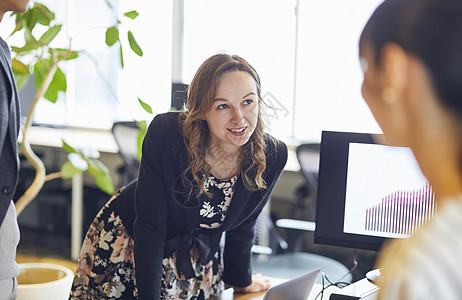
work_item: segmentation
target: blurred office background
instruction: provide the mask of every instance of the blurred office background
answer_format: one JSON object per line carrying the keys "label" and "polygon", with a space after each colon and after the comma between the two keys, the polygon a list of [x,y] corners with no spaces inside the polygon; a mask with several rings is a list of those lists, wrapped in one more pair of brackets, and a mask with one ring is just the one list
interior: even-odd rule
{"label": "blurred office background", "polygon": [[[138,98],[149,104],[155,114],[166,112],[172,107],[172,84],[189,84],[197,68],[208,57],[219,52],[238,54],[250,62],[260,74],[264,99],[273,109],[264,108],[267,131],[286,142],[292,151],[288,166],[273,194],[270,212],[273,219],[295,216],[291,212],[299,198],[308,202],[299,218],[314,220],[313,195],[300,194],[300,186],[306,185],[295,155],[295,148],[302,143],[319,143],[322,130],[373,132],[380,131],[360,94],[362,75],[358,58],[358,39],[363,25],[380,0],[231,0],[182,0],[164,1],[130,0],[109,1],[121,13],[132,10],[139,11],[139,17],[126,25],[134,34],[144,54],[141,58],[130,52],[126,44],[125,69],[119,67],[119,51],[117,47],[108,48],[104,41],[104,26],[108,26],[116,20],[104,0],[43,0],[42,2],[55,12],[58,22],[62,23],[75,49],[84,49],[90,53],[68,63],[64,68],[68,79],[68,91],[59,95],[57,103],[53,104],[45,100],[39,102],[34,119],[35,125],[59,128],[76,128],[110,134],[113,124],[118,121],[149,120],[153,117],[140,108]],[[70,257],[70,237],[71,183],[66,179],[47,183],[42,193],[24,212],[20,220],[22,236],[19,252]],[[89,178],[85,178],[83,234],[99,209],[109,197],[97,189]],[[34,148],[44,160],[49,170],[58,170],[67,155],[60,149],[37,144]],[[311,244],[312,235],[307,235],[304,242],[305,251],[318,251],[339,259],[345,259],[344,265],[351,266],[354,253],[333,247],[325,248]],[[117,186],[123,161],[118,153],[102,150],[101,159],[108,166]],[[14,26],[13,20],[5,16],[0,32],[5,39]],[[20,190],[30,179],[30,169],[24,162]],[[29,99],[22,97],[25,111]],[[281,235],[287,238],[288,233],[281,230]],[[14,46],[15,40],[11,39],[7,41]],[[374,254],[365,255],[373,260]],[[364,269],[370,267],[370,259]]]}

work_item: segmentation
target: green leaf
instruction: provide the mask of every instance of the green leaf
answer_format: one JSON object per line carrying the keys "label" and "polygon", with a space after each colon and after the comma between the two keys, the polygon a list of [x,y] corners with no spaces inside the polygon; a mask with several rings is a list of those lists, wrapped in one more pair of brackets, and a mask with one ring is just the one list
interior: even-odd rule
{"label": "green leaf", "polygon": [[92,159],[88,159],[87,164],[88,162],[88,171],[92,176],[96,178],[104,175],[109,172],[108,168],[101,162],[98,160]]}
{"label": "green leaf", "polygon": [[115,190],[113,182],[111,177],[108,173],[103,176],[101,176],[95,177],[95,182],[98,187],[104,192],[110,195],[114,194]]}
{"label": "green leaf", "polygon": [[41,59],[36,62],[34,66],[34,83],[36,88],[38,89],[41,85],[48,71],[48,69],[45,64],[45,60]]}
{"label": "green leaf", "polygon": [[123,55],[122,45],[120,42],[120,59],[121,67],[123,70],[124,66],[124,62]]}
{"label": "green leaf", "polygon": [[138,121],[136,122],[139,128],[137,139],[137,143],[138,159],[141,160],[142,152],[142,147],[145,135],[146,135],[147,129],[147,122],[145,121]]}
{"label": "green leaf", "polygon": [[134,10],[124,13],[125,16],[133,20],[140,14],[135,10]]}
{"label": "green leaf", "polygon": [[61,168],[61,172],[63,173],[62,178],[67,179],[71,178],[76,175],[83,172],[83,170],[77,168],[70,162],[68,161],[64,163]]}
{"label": "green leaf", "polygon": [[17,32],[23,29],[24,27],[24,20],[17,15],[16,17],[16,21],[14,30],[11,32],[9,36],[11,36],[15,34]]}
{"label": "green leaf", "polygon": [[30,72],[28,66],[27,66],[16,58],[13,58],[12,61],[12,69],[14,73],[26,75],[30,75]]}
{"label": "green leaf", "polygon": [[62,70],[58,67],[54,75],[53,79],[52,84],[56,86],[59,91],[61,91],[65,92],[67,89],[67,85],[66,76]]}
{"label": "green leaf", "polygon": [[139,56],[143,56],[143,52],[139,45],[138,44],[132,32],[130,31],[128,31],[128,38],[129,44],[132,50]]}
{"label": "green leaf", "polygon": [[76,149],[66,142],[64,141],[66,140],[62,139],[63,147],[64,150],[69,153],[78,153],[78,151]]}
{"label": "green leaf", "polygon": [[113,194],[114,192],[114,185],[108,169],[103,163],[98,160],[90,159],[89,158],[87,162],[89,167],[88,172],[94,177],[97,185],[101,190],[109,194]]}
{"label": "green leaf", "polygon": [[138,97],[138,100],[143,109],[150,114],[154,113],[152,112],[152,108],[149,106],[151,105],[149,105],[143,101]]}
{"label": "green leaf", "polygon": [[24,38],[27,43],[34,42],[36,42],[36,38],[32,35],[31,29],[30,29],[26,27],[24,31]]}
{"label": "green leaf", "polygon": [[[67,89],[67,85],[65,76],[61,69],[57,67],[57,69],[43,97],[53,103],[57,102],[59,91],[64,91]],[[43,59],[36,62],[34,66],[34,83],[37,89],[41,86],[48,72],[48,69],[50,65],[50,62],[44,59]]]}
{"label": "green leaf", "polygon": [[49,101],[53,103],[56,103],[58,99],[58,90],[56,90],[50,83],[50,85],[45,93],[43,97]]}
{"label": "green leaf", "polygon": [[58,96],[59,92],[61,91],[65,92],[67,88],[66,76],[65,75],[60,68],[57,68],[57,69],[49,86],[44,96],[46,99],[53,103],[56,103]]}
{"label": "green leaf", "polygon": [[80,54],[76,51],[71,50],[63,48],[53,48],[55,49],[50,49],[49,52],[52,56],[53,55],[53,51],[55,51],[59,60],[71,60],[77,58],[79,55]]}
{"label": "green leaf", "polygon": [[51,21],[55,20],[55,13],[54,13],[51,11],[44,5],[40,3],[36,3],[35,5],[37,18],[38,23],[45,26],[49,26],[51,22]]}
{"label": "green leaf", "polygon": [[67,57],[65,60],[70,60],[75,59],[79,57],[79,53],[76,51],[71,51],[70,55],[68,56]]}
{"label": "green leaf", "polygon": [[23,89],[24,87],[27,83],[29,81],[30,75],[27,75],[16,73],[14,75],[17,88],[19,90]]}
{"label": "green leaf", "polygon": [[39,39],[39,42],[44,43],[42,44],[48,45],[57,35],[60,31],[62,27],[62,25],[55,25],[47,30]]}
{"label": "green leaf", "polygon": [[10,16],[12,19],[14,16],[15,20],[15,24],[16,26],[19,22],[23,21],[23,17],[24,13],[12,12]]}
{"label": "green leaf", "polygon": [[24,46],[20,48],[18,47],[12,47],[12,51],[13,51],[18,54],[25,53],[23,52],[28,52],[39,49],[40,45],[34,40],[33,41],[27,42]]}
{"label": "green leaf", "polygon": [[31,32],[35,27],[38,21],[36,9],[36,5],[34,5],[34,7],[29,9],[23,16],[25,23],[25,28],[29,30]]}
{"label": "green leaf", "polygon": [[119,39],[119,31],[116,26],[115,26],[108,28],[106,31],[106,39],[105,41],[108,46],[111,46],[115,44]]}

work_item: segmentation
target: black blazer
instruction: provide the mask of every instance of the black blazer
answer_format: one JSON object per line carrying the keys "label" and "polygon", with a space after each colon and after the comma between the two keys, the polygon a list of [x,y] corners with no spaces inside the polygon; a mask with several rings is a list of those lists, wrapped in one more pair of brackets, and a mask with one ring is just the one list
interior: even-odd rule
{"label": "black blazer", "polygon": [[0,227],[2,223],[14,194],[18,177],[17,139],[20,126],[20,116],[19,99],[10,64],[11,59],[9,49],[6,43],[0,37]]}
{"label": "black blazer", "polygon": [[[234,286],[248,286],[251,282],[251,247],[253,243],[254,227],[258,215],[266,203],[287,161],[287,148],[285,144],[265,134],[267,166],[263,176],[268,188],[253,192],[246,189],[240,178],[235,186],[235,191],[224,222],[220,228],[200,232],[197,230],[200,205],[184,205],[186,196],[189,191],[183,181],[182,175],[188,163],[187,155],[179,123],[177,112],[170,112],[156,116],[149,126],[143,145],[143,153],[135,195],[136,220],[134,226],[136,278],[139,299],[159,299],[162,274],[162,259],[176,249],[188,255],[186,247],[203,242],[212,248],[212,253],[216,249],[222,232],[226,231],[224,254],[224,268],[223,281]],[[181,270],[186,270],[189,266],[184,266]]]}

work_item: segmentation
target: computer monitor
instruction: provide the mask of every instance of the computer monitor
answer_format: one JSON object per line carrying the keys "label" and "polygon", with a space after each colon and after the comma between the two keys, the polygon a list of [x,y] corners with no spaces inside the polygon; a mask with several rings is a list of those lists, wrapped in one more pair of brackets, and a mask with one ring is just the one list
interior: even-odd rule
{"label": "computer monitor", "polygon": [[361,133],[323,131],[321,142],[318,185],[316,207],[316,226],[314,238],[315,243],[378,251],[386,238],[404,238],[408,237],[431,217],[436,208],[434,192],[420,169],[411,150],[405,147],[392,147],[379,144],[377,135]]}

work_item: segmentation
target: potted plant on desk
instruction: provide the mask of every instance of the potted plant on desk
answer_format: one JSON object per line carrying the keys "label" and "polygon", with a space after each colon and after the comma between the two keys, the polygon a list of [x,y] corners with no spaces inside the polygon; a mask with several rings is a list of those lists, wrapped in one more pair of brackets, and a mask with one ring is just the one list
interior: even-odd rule
{"label": "potted plant on desk", "polygon": [[[36,105],[40,99],[45,99],[53,103],[57,101],[59,93],[67,91],[66,73],[60,68],[67,62],[77,58],[85,52],[71,48],[71,38],[68,38],[68,46],[64,48],[53,47],[52,43],[62,31],[62,25],[56,23],[54,13],[43,4],[36,2],[31,4],[27,12],[21,14],[15,13],[10,16],[15,19],[16,26],[10,36],[24,34],[24,44],[20,46],[12,46],[12,67],[18,88],[24,87],[32,75],[36,89],[37,89],[22,132],[21,145],[23,154],[35,169],[36,175],[31,185],[16,203],[18,217],[24,209],[39,193],[46,181],[58,178],[69,178],[86,171],[95,178],[96,185],[103,191],[109,194],[114,193],[114,186],[108,169],[98,158],[99,154],[94,151],[86,151],[74,148],[63,140],[63,147],[68,153],[68,161],[64,163],[59,172],[47,174],[45,165],[32,149],[29,139],[29,134],[32,124]],[[113,25],[106,28],[105,41],[108,47],[118,45],[120,49],[120,63],[123,68],[122,45],[120,41],[119,30],[125,20],[134,20],[139,14],[135,11],[129,11],[122,15],[122,19],[117,17]],[[128,30],[127,37],[130,47],[135,54],[142,57],[143,53],[132,32]],[[150,106],[138,99],[142,107],[148,112],[152,112]],[[140,135],[144,136],[146,125],[140,122]],[[110,9],[114,10],[109,0],[106,3]],[[42,32],[38,36],[37,32]],[[69,283],[61,280],[65,284]]]}

